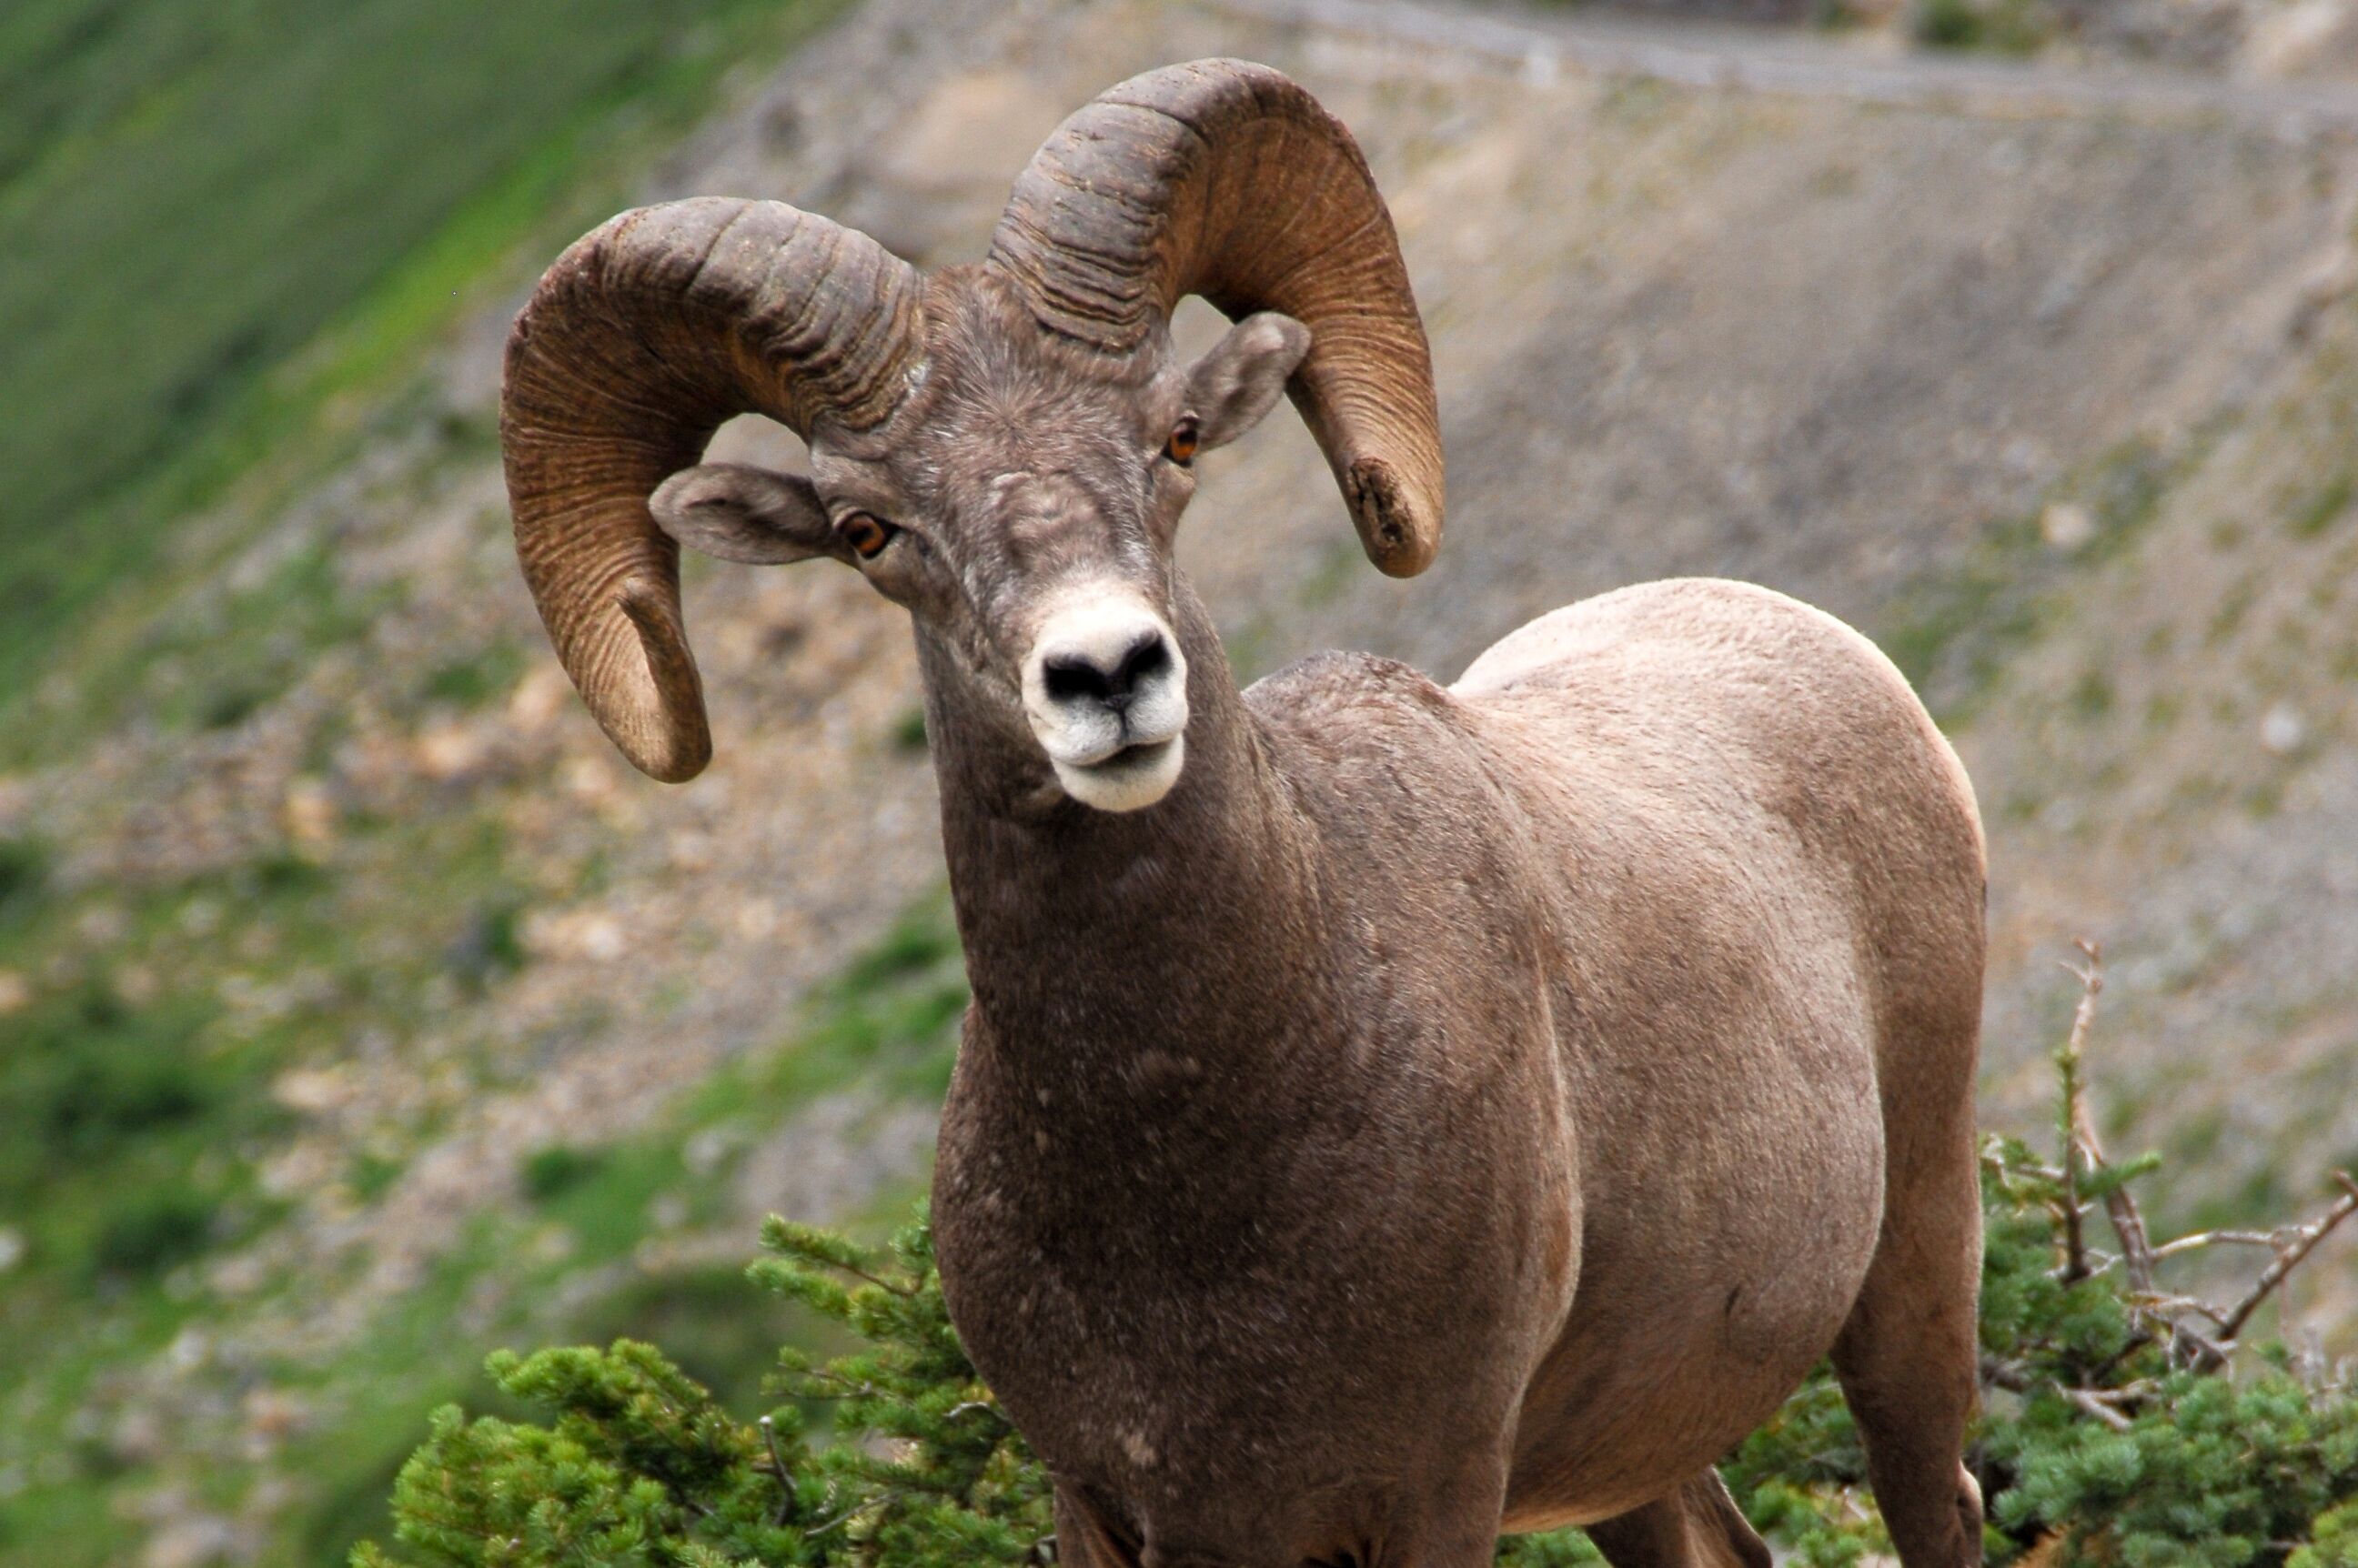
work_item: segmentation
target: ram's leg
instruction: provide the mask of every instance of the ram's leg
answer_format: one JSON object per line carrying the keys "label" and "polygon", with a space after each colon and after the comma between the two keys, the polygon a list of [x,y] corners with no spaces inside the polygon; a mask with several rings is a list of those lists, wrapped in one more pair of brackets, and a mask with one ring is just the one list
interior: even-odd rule
{"label": "ram's leg", "polygon": [[1649,1505],[1588,1527],[1587,1533],[1613,1568],[1770,1568],[1771,1554],[1736,1506],[1715,1470],[1708,1470],[1673,1493]]}
{"label": "ram's leg", "polygon": [[1088,1507],[1060,1486],[1055,1491],[1055,1560],[1061,1568],[1137,1568],[1137,1555],[1113,1538]]}
{"label": "ram's leg", "polygon": [[1887,1106],[1887,1172],[1885,1225],[1867,1279],[1832,1353],[1834,1368],[1865,1444],[1872,1488],[1905,1568],[1970,1568],[1982,1561],[1982,1507],[1978,1487],[1962,1464],[1961,1452],[1978,1394],[1977,1301],[1981,1257],[1981,1214],[1972,1102],[1973,1022],[1968,1018],[1962,1046],[1955,1035],[1917,1041],[1915,1080],[1906,1104]]}
{"label": "ram's leg", "polygon": [[1455,1475],[1400,1500],[1404,1511],[1379,1533],[1338,1557],[1324,1552],[1305,1559],[1305,1563],[1346,1562],[1375,1568],[1487,1568],[1495,1558],[1506,1494],[1505,1439],[1500,1438],[1498,1454],[1468,1457]]}

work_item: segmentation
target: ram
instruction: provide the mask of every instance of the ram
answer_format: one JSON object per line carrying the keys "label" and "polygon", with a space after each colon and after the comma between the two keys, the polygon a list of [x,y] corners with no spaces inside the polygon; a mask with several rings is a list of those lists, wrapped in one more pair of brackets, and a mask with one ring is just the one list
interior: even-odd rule
{"label": "ram", "polygon": [[[677,544],[744,563],[835,557],[912,615],[951,881],[974,993],[943,1124],[933,1205],[945,1290],[971,1357],[1055,1476],[1060,1559],[1099,1568],[1461,1568],[1488,1561],[1498,1533],[1583,1524],[1615,1566],[1768,1561],[1712,1468],[1828,1352],[1866,1441],[1872,1485],[1906,1568],[1977,1563],[1981,1505],[1959,1450],[1974,1396],[1978,1220],[1973,1103],[1983,964],[1984,850],[1968,780],[1889,661],[1838,621],[1761,589],[1703,579],[1628,588],[1558,611],[1505,637],[1448,687],[1381,658],[1321,654],[1241,691],[1172,553],[1197,454],[1238,438],[1288,390],[1325,453],[1375,565],[1413,575],[1439,544],[1444,476],[1429,352],[1388,213],[1350,135],[1301,88],[1266,67],[1216,59],[1142,74],[1067,119],[1019,178],[984,262],[921,275],[862,235],[777,202],[694,199],[624,213],[579,241],[545,276],[510,339],[502,425],[519,557],[555,647],[604,730],[647,773],[684,780],[711,751],[677,591]],[[717,425],[744,410],[783,420],[808,444],[808,478],[698,462]],[[1194,366],[1174,357],[1170,312],[1196,293],[1236,323]]]}

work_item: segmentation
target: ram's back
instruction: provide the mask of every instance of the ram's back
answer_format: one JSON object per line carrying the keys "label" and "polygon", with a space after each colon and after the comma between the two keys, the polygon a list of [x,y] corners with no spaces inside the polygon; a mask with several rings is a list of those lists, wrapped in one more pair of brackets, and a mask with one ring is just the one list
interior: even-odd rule
{"label": "ram's back", "polygon": [[[1977,931],[1985,862],[1979,819],[1964,770],[1899,672],[1867,639],[1835,618],[1768,589],[1722,579],[1681,579],[1628,588],[1568,606],[1526,624],[1478,657],[1451,689],[1473,712],[1511,791],[1527,803],[1543,829],[1561,826],[1575,851],[1585,834],[1639,833],[1672,854],[1682,838],[1699,849],[1732,848],[1764,868],[1788,858],[1847,883],[1858,917],[1873,929],[1887,922],[1945,925],[1963,913]],[[1866,930],[1880,957],[1897,959],[1909,944],[1899,933]]]}
{"label": "ram's back", "polygon": [[1894,665],[1853,629],[1778,593],[1734,582],[1682,579],[1604,594],[1533,622],[1479,657],[1451,691],[1502,787],[1525,811],[1555,941],[1554,1014],[1578,1135],[1584,1253],[1577,1303],[1525,1404],[1514,1509],[1522,1527],[1586,1516],[1633,1498],[1658,1476],[1708,1460],[1769,1411],[1842,1323],[1876,1241],[1886,1162],[1940,1101],[1970,1092],[1982,963],[1983,845],[1969,786],[1955,758]]}

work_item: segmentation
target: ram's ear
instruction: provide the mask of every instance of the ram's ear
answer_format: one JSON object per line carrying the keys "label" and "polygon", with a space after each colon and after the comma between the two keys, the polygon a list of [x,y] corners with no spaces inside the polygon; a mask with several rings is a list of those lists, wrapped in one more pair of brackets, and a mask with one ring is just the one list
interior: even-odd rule
{"label": "ram's ear", "polygon": [[1197,449],[1210,450],[1247,434],[1271,410],[1311,347],[1311,331],[1298,320],[1276,311],[1253,314],[1236,323],[1189,372],[1189,403],[1198,420]]}
{"label": "ram's ear", "polygon": [[745,564],[781,564],[823,556],[849,559],[849,552],[838,536],[812,484],[806,479],[747,465],[724,463],[697,466],[672,475],[649,497],[649,511],[663,531],[681,545],[718,558]]}

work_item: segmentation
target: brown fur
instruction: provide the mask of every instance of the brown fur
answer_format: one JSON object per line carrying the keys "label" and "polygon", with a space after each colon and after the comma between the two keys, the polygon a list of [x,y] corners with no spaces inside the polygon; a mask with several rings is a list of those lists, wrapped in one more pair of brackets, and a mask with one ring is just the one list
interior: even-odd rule
{"label": "brown fur", "polygon": [[[892,285],[907,395],[871,424],[809,420],[810,480],[708,467],[664,482],[654,513],[666,535],[741,561],[836,557],[913,612],[956,904],[975,994],[942,1129],[934,1215],[950,1311],[980,1370],[1055,1475],[1061,1558],[1091,1568],[1474,1568],[1505,1530],[1584,1523],[1617,1568],[1762,1567],[1766,1555],[1710,1467],[1830,1352],[1867,1444],[1872,1481],[1906,1568],[1961,1568],[1979,1558],[1979,1500],[1958,1454],[1974,1389],[1978,1220],[1972,1105],[1983,957],[1983,849],[1969,784],[1892,665],[1838,622],[1761,589],[1702,579],[1634,587],[1562,610],[1507,637],[1448,688],[1383,659],[1321,654],[1240,692],[1171,550],[1195,478],[1165,444],[1194,416],[1206,447],[1238,436],[1301,367],[1317,329],[1270,314],[1245,320],[1193,372],[1176,364],[1159,313],[1112,352],[1044,319],[1018,274],[990,265]],[[1137,809],[1091,810],[1062,786],[1026,702],[1044,624],[1084,592],[1116,604],[1184,656],[1184,766]],[[654,481],[580,462],[562,424],[522,473],[520,514],[624,539]],[[637,640],[680,674],[640,734],[659,769],[691,755],[702,721],[671,600],[625,595]],[[1366,395],[1337,475],[1390,472],[1378,433],[1397,415],[1429,437],[1430,383],[1415,400]],[[1360,495],[1438,498],[1436,460]],[[1388,518],[1389,500],[1360,515],[1380,564]],[[1401,537],[1428,554],[1439,521],[1429,506]],[[579,366],[634,362],[587,338]],[[559,312],[535,342],[593,330]],[[630,665],[586,662],[585,692]],[[1229,73],[1266,99],[1274,73]]]}
{"label": "brown fur", "polygon": [[[1969,788],[1954,758],[1889,662],[1838,622],[1761,589],[1700,579],[1633,588],[1561,611],[1505,639],[1450,688],[1381,659],[1322,654],[1241,692],[1168,549],[1191,480],[1152,454],[1190,386],[1164,351],[1115,369],[1039,333],[981,273],[936,281],[928,388],[871,456],[817,449],[816,492],[900,521],[925,541],[865,569],[915,614],[953,886],[976,995],[943,1129],[935,1215],[952,1312],[980,1368],[1057,1476],[1074,1558],[1143,1564],[1476,1563],[1499,1530],[1591,1523],[1617,1563],[1758,1562],[1759,1549],[1708,1470],[1831,1349],[1871,1443],[1877,1486],[1909,1568],[1953,1568],[1977,1555],[1976,1508],[1957,1452],[1972,1394],[1977,1223],[1971,1108],[1982,957],[1982,848]],[[1014,708],[1011,675],[1044,594],[1073,580],[1120,580],[1170,617],[1189,666],[1188,762],[1173,793],[1143,812],[1100,814],[1063,796]]]}

